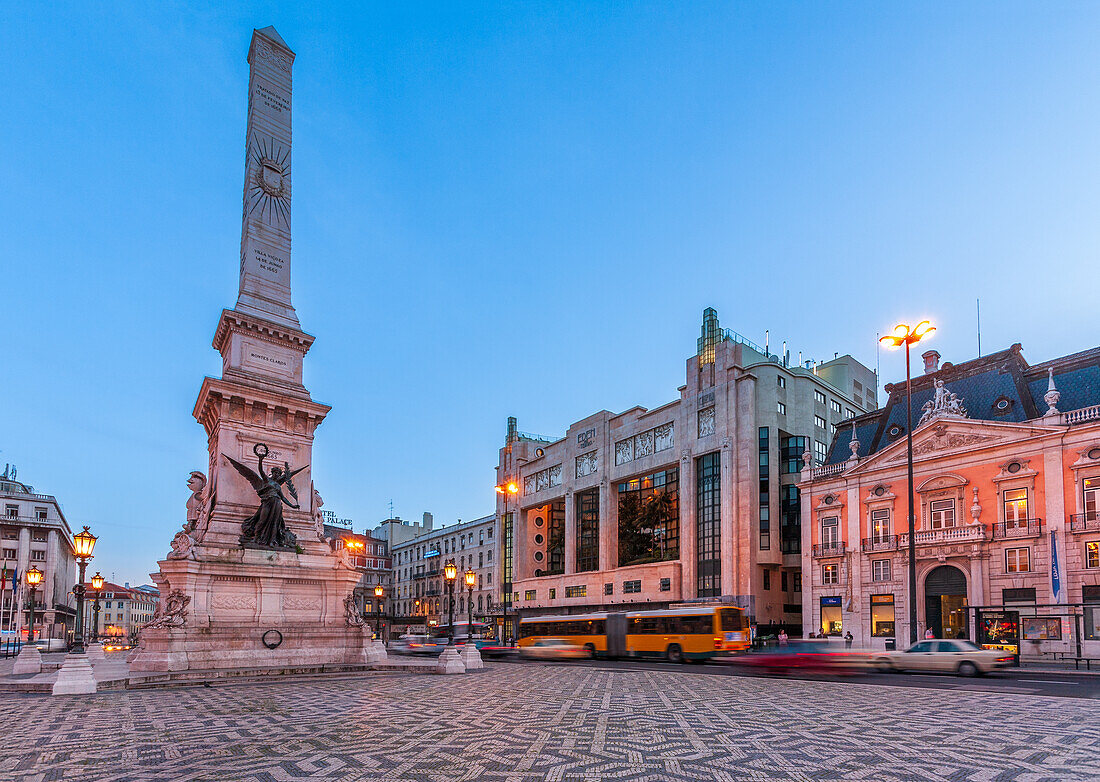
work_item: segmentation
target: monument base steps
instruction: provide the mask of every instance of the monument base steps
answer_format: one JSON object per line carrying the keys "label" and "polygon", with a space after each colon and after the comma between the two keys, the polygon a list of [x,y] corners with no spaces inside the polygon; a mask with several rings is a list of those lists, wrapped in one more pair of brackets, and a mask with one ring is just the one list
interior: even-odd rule
{"label": "monument base steps", "polygon": [[31,674],[37,674],[42,672],[42,665],[41,654],[37,647],[24,645],[21,649],[14,663],[12,675]]}
{"label": "monument base steps", "polygon": [[83,694],[92,694],[96,692],[97,687],[91,662],[85,654],[70,654],[64,660],[52,689],[52,695]]}

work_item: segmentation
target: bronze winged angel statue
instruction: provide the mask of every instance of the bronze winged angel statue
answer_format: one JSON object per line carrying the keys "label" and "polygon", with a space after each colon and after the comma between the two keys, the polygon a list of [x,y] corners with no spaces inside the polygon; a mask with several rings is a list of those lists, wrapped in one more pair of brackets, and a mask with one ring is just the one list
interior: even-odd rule
{"label": "bronze winged angel statue", "polygon": [[287,499],[280,488],[285,484],[291,496],[297,501],[297,493],[292,480],[293,476],[304,470],[305,466],[291,471],[288,463],[284,461],[284,467],[273,466],[267,474],[264,470],[264,459],[270,452],[265,444],[259,443],[252,448],[258,459],[258,473],[227,455],[225,457],[243,477],[247,479],[259,496],[261,503],[256,512],[242,523],[241,544],[255,547],[293,550],[297,544],[297,539],[287,528],[283,519],[282,504],[298,509],[300,505]]}

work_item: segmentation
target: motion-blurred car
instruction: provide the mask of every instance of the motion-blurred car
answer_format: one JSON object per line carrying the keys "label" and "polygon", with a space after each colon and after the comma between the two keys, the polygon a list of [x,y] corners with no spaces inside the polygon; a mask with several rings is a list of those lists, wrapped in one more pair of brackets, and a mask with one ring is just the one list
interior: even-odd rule
{"label": "motion-blurred car", "polygon": [[933,639],[918,642],[905,651],[882,654],[875,658],[876,667],[884,671],[906,671],[949,672],[964,676],[974,676],[1010,666],[1014,660],[1013,656],[997,650],[984,650],[969,640],[961,639]]}
{"label": "motion-blurred car", "polygon": [[36,639],[32,644],[38,648],[40,652],[62,652],[67,651],[67,642],[62,639],[49,638],[45,639]]}
{"label": "motion-blurred car", "polygon": [[737,656],[731,660],[738,665],[758,669],[770,674],[782,674],[791,671],[818,674],[837,674],[854,673],[864,669],[866,662],[866,654],[842,649],[827,642],[793,642],[786,646],[774,647]]}
{"label": "motion-blurred car", "polygon": [[103,641],[103,650],[106,652],[111,652],[129,650],[133,647],[128,641],[119,641]]}
{"label": "motion-blurred car", "polygon": [[433,639],[426,635],[410,635],[402,636],[390,643],[388,648],[390,652],[407,655],[439,655],[446,646],[445,639]]}
{"label": "motion-blurred car", "polygon": [[591,657],[591,651],[585,647],[573,644],[563,638],[543,638],[530,645],[521,647],[520,652],[521,656],[532,659],[585,659]]}

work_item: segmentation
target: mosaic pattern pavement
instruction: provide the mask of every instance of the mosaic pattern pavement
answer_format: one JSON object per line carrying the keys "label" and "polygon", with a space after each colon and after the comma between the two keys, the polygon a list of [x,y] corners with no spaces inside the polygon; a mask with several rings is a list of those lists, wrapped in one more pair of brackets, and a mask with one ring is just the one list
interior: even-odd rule
{"label": "mosaic pattern pavement", "polygon": [[499,664],[484,672],[459,676],[378,675],[347,679],[104,693],[89,698],[0,695],[0,780],[85,780],[89,782],[228,780],[235,782],[292,782],[300,780],[472,781],[506,782],[630,780],[895,780],[1059,782],[1100,778],[1100,705],[1094,701],[980,692],[875,686],[844,682],[755,679],[674,672]]}

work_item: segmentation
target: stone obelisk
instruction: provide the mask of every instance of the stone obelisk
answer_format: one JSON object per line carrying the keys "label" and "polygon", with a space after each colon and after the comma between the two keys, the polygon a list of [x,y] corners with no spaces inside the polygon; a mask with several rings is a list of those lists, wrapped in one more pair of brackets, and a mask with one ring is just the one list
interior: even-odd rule
{"label": "stone obelisk", "polygon": [[[161,591],[161,605],[154,621],[141,632],[141,645],[131,662],[133,672],[260,666],[289,667],[371,661],[370,634],[348,602],[359,577],[344,552],[335,555],[320,535],[320,497],[313,486],[310,467],[314,432],[331,408],[312,400],[303,383],[303,360],[314,338],[301,330],[291,299],[291,79],[294,54],[272,27],[254,31],[248,57],[250,69],[239,293],[235,308],[222,311],[212,345],[222,354],[222,377],[204,379],[193,413],[208,433],[208,473],[192,472],[188,519],[153,578]],[[281,505],[285,527],[297,541],[279,546],[248,545],[241,524],[258,510],[258,490],[230,459],[258,473],[257,454],[266,453],[265,473],[272,467],[306,468],[293,477],[297,501],[285,483],[281,490],[299,509]]]}

